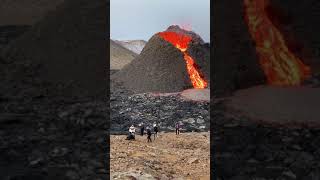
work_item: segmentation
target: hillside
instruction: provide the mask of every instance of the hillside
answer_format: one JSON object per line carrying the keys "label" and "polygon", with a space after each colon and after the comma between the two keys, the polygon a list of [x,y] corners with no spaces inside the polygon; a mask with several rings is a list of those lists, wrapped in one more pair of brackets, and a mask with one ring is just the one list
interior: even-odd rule
{"label": "hillside", "polygon": [[114,41],[112,40],[110,40],[110,69],[121,69],[126,65],[132,61],[132,60],[138,55],[133,52],[125,48]]}
{"label": "hillside", "polygon": [[[106,82],[106,71],[107,63],[106,59],[107,47],[104,37],[107,30],[106,26],[107,17],[103,13],[107,8],[107,3],[98,1],[90,2],[83,0],[71,0],[63,2],[54,12],[48,14],[39,22],[34,25],[25,33],[7,46],[1,54],[1,57],[7,61],[6,65],[10,64],[15,67],[7,74],[7,78],[15,78],[13,82],[7,79],[14,88],[13,83],[19,83],[19,86],[25,85],[35,90],[28,96],[37,96],[42,93],[49,97],[62,96],[70,98],[77,96],[80,97],[97,96],[104,97],[106,86],[104,83],[96,83],[99,82]],[[35,78],[38,78],[39,83],[33,83]],[[21,87],[21,90],[25,91],[29,88]],[[29,77],[29,80],[24,80]]]}

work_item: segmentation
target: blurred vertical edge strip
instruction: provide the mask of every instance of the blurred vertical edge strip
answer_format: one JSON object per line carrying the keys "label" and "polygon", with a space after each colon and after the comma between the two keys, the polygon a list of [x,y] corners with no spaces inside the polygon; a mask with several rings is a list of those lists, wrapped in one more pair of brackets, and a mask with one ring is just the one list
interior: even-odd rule
{"label": "blurred vertical edge strip", "polygon": [[214,96],[213,91],[215,82],[214,81],[214,56],[214,49],[215,47],[213,43],[214,43],[215,36],[214,35],[214,10],[214,3],[216,0],[212,1],[210,1],[210,46],[210,77],[211,75],[210,79],[212,80],[210,84],[210,175],[211,179],[215,180],[216,178],[216,171],[214,158],[215,156],[215,148],[213,140],[214,138],[214,129],[213,124],[215,123],[211,122],[214,120],[213,115],[213,100]]}
{"label": "blurred vertical edge strip", "polygon": [[106,14],[106,26],[105,26],[107,30],[106,31],[106,44],[105,42],[106,47],[107,48],[105,48],[107,52],[106,55],[107,58],[104,60],[107,60],[107,75],[106,73],[107,79],[107,83],[106,81],[107,87],[107,91],[106,95],[107,101],[108,113],[107,115],[108,119],[106,120],[107,126],[106,135],[107,133],[106,140],[106,144],[105,149],[106,153],[106,157],[105,161],[106,167],[108,173],[106,174],[108,175],[107,179],[110,179],[110,135],[109,131],[110,127],[110,86],[110,46],[109,42],[110,36],[110,0],[105,0],[107,1]]}

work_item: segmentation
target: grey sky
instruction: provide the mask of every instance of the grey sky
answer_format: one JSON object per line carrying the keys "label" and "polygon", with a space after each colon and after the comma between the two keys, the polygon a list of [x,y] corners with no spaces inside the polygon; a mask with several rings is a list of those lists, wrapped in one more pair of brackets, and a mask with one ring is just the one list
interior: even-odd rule
{"label": "grey sky", "polygon": [[110,0],[110,33],[111,39],[122,40],[128,40],[141,39],[148,40],[151,36],[157,32],[164,31],[169,26],[173,24],[184,25],[188,27],[191,25],[192,30],[201,36],[206,42],[210,41],[210,0]]}

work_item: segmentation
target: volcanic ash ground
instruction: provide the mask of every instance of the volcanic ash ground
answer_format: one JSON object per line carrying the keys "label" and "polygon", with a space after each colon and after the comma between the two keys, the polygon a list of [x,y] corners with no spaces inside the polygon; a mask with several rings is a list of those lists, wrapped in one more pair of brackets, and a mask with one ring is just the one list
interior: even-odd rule
{"label": "volcanic ash ground", "polygon": [[209,133],[184,133],[177,135],[174,133],[161,133],[157,139],[151,143],[147,143],[147,136],[137,136],[136,141],[130,142],[126,141],[124,136],[117,136],[111,135],[111,145],[110,158],[111,162],[110,167],[111,179],[133,179],[133,177],[137,179],[171,179],[175,178],[186,179],[197,179],[210,180],[210,148]]}

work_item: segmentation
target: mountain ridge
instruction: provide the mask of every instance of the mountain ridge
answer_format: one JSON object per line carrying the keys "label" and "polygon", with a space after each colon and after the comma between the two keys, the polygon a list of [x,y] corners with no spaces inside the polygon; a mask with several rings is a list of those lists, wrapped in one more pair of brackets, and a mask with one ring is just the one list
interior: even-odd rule
{"label": "mountain ridge", "polygon": [[119,44],[129,50],[132,51],[137,54],[141,54],[140,53],[143,49],[145,45],[147,42],[144,40],[115,40],[115,42]]}
{"label": "mountain ridge", "polygon": [[110,69],[114,69],[118,70],[121,69],[126,65],[130,63],[137,55],[137,54],[133,52],[128,49],[117,43],[113,40],[110,39]]}

